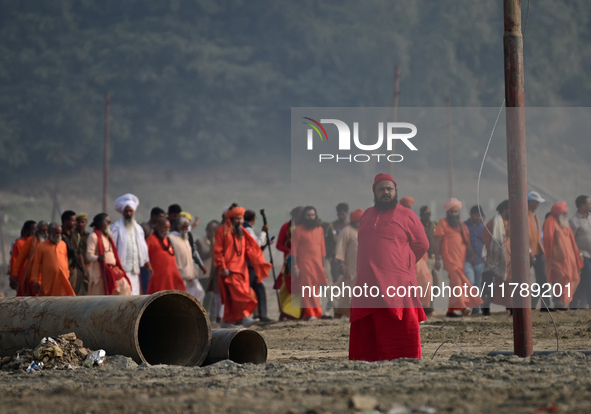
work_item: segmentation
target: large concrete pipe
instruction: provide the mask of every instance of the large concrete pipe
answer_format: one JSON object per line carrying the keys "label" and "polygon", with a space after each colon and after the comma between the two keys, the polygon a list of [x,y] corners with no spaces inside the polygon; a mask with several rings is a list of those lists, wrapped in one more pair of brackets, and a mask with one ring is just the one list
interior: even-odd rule
{"label": "large concrete pipe", "polygon": [[251,363],[258,364],[265,363],[267,359],[267,347],[264,339],[257,331],[246,329],[213,329],[211,344],[207,357],[203,363],[204,366],[228,359],[237,363]]}
{"label": "large concrete pipe", "polygon": [[56,336],[73,331],[84,342],[84,346],[93,350],[104,349],[108,355],[122,355],[130,357],[139,363],[199,366],[206,357],[211,340],[211,329],[208,317],[202,306],[193,296],[181,291],[163,291],[147,296],[91,296],[69,297],[22,297],[0,298],[0,355],[9,355],[23,348],[35,348],[44,336]]}

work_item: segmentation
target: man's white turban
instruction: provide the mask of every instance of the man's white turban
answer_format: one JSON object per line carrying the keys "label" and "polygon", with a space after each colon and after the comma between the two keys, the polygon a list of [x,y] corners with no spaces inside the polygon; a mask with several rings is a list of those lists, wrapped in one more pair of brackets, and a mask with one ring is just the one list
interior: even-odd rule
{"label": "man's white turban", "polygon": [[115,209],[118,213],[122,214],[125,208],[129,205],[135,212],[139,204],[138,198],[134,195],[128,193],[116,199],[115,204]]}

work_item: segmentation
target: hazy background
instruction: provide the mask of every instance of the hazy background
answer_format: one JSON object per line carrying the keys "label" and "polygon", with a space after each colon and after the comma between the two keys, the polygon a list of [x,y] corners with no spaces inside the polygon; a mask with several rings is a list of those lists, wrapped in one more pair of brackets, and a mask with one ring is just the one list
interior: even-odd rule
{"label": "hazy background", "polygon": [[[111,175],[109,185],[109,214],[118,219],[111,205],[116,197],[129,191],[139,197],[138,221],[146,221],[151,207],[178,203],[204,223],[193,234],[200,236],[207,221],[219,217],[222,209],[234,201],[252,209],[266,208],[275,235],[295,201],[291,198],[290,115],[292,107],[385,107],[393,105],[394,65],[401,65],[400,107],[444,106],[446,96],[454,107],[499,107],[504,99],[502,1],[417,1],[399,0],[331,1],[95,0],[36,2],[0,1],[0,216],[3,220],[5,257],[26,219],[49,220],[64,208],[95,215],[101,208],[105,93],[111,94]],[[591,5],[585,0],[562,2],[538,0],[531,2],[525,42],[526,105],[534,107],[587,107],[591,102],[591,35],[590,31]],[[590,192],[588,180],[591,143],[584,129],[578,134],[566,133],[560,121],[540,129],[528,118],[528,172],[536,187],[568,201],[572,214],[576,195]],[[445,126],[422,147],[416,157],[397,166],[395,171],[402,195],[413,195],[419,205],[430,204],[440,219],[448,193],[446,131]],[[460,135],[457,124],[454,131],[454,194],[469,206],[475,203],[478,171],[490,132]],[[349,179],[356,198],[333,190],[328,180],[320,202],[315,193],[304,194],[297,204],[318,204],[321,218],[334,220],[334,204],[349,200],[352,209],[370,206],[373,169],[349,176],[344,172],[338,179]],[[491,151],[491,163],[485,164],[481,194],[487,215],[506,195],[504,123],[499,123]],[[364,190],[367,194],[366,205],[360,205]],[[525,24],[527,1],[522,2]]]}

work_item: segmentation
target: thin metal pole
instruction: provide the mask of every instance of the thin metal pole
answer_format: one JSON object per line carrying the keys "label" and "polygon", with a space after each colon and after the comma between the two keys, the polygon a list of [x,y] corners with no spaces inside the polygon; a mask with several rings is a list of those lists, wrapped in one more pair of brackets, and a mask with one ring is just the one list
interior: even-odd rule
{"label": "thin metal pole", "polygon": [[109,166],[110,139],[109,133],[110,111],[110,96],[109,92],[106,93],[105,108],[105,119],[104,142],[104,148],[103,171],[103,196],[102,211],[107,213],[107,198],[108,188]]}
{"label": "thin metal pole", "polygon": [[449,196],[450,198],[454,196],[453,185],[453,156],[452,145],[451,122],[451,102],[450,97],[446,97],[445,101],[446,105],[447,125],[447,144],[448,166],[448,180]]}
{"label": "thin metal pole", "polygon": [[[393,98],[393,122],[397,121],[399,101],[400,89],[400,66],[396,64],[395,69],[394,91]],[[390,163],[390,175],[394,175],[394,163]],[[392,153],[394,153],[394,148],[396,140],[392,140]]]}
{"label": "thin metal pole", "polygon": [[[511,255],[511,262],[512,282],[519,283],[529,283],[530,274],[527,205],[526,135],[525,126],[525,105],[524,82],[523,49],[523,40],[521,28],[521,0],[504,0],[504,63],[506,110],[507,156],[509,196]],[[531,297],[516,291],[513,302],[514,354],[523,357],[533,355],[533,349],[531,311]]]}

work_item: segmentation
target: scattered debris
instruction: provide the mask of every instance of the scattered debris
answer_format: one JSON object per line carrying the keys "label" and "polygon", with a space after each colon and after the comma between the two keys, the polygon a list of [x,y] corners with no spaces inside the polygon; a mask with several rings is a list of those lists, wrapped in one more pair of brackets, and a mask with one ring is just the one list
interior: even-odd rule
{"label": "scattered debris", "polygon": [[83,346],[83,341],[77,338],[75,333],[71,332],[54,338],[50,337],[44,337],[35,349],[21,349],[13,356],[8,356],[0,357],[0,370],[22,370],[28,372],[34,372],[43,370],[54,369],[64,370],[77,368],[83,366],[91,367],[100,365],[105,362],[106,352],[103,350],[93,351]]}
{"label": "scattered debris", "polygon": [[86,358],[83,364],[84,366],[88,367],[97,366],[103,363],[104,363],[105,359],[106,353],[105,351],[101,349],[90,353]]}

